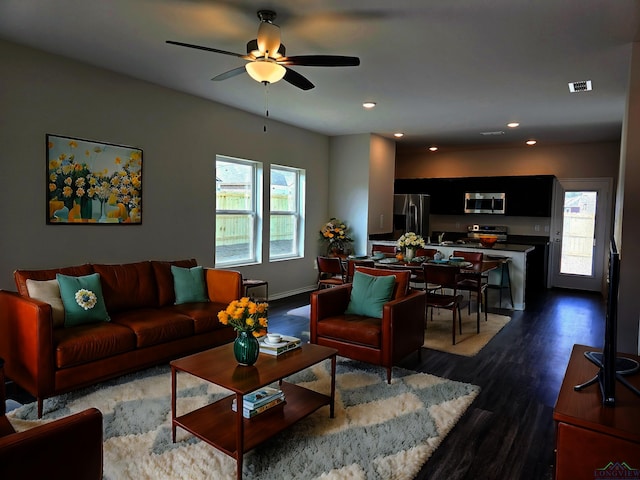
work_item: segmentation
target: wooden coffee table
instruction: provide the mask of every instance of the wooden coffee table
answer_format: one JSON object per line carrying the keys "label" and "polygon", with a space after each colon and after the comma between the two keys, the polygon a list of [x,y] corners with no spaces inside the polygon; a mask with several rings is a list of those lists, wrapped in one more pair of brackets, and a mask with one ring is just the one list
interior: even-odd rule
{"label": "wooden coffee table", "polygon": [[[261,353],[254,366],[240,366],[235,362],[232,343],[179,359],[170,362],[172,389],[171,407],[172,411],[172,436],[174,444],[176,439],[176,427],[179,426],[237,460],[237,479],[242,479],[243,454],[325,405],[330,405],[330,418],[334,418],[335,376],[337,349],[313,344],[304,344],[300,347],[277,357]],[[185,372],[234,392],[234,394],[181,416],[176,415],[177,371]],[[243,395],[277,381],[285,394],[285,402],[282,407],[275,407],[250,419],[243,418]],[[331,384],[330,395],[325,395],[282,380],[285,378],[327,359],[331,359]],[[232,402],[235,397],[238,407],[236,412],[232,411]]]}

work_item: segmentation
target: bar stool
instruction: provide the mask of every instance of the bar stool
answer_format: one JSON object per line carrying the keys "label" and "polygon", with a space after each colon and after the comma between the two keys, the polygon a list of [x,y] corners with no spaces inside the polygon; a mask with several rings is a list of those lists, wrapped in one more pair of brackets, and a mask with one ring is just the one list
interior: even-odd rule
{"label": "bar stool", "polygon": [[500,268],[500,285],[498,285],[499,289],[499,305],[502,309],[502,300],[503,290],[508,287],[509,291],[509,297],[511,308],[513,308],[513,299],[509,265],[511,262],[511,257],[501,256],[487,255],[488,259],[499,261],[501,265]]}

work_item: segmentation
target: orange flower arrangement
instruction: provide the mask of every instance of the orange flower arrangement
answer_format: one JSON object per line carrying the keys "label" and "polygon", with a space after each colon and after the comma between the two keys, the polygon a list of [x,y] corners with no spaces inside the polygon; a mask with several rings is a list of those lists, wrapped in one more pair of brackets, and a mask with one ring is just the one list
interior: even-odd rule
{"label": "orange flower arrangement", "polygon": [[261,337],[267,333],[268,319],[267,320],[268,303],[260,303],[252,302],[248,297],[244,297],[239,300],[232,301],[225,310],[218,312],[218,320],[224,325],[231,325],[237,331],[251,332],[254,337]]}

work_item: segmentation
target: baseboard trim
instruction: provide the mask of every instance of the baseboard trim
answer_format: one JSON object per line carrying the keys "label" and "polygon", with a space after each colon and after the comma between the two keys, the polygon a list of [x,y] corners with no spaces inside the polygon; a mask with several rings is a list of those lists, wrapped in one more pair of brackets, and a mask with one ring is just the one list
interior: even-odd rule
{"label": "baseboard trim", "polygon": [[269,295],[269,300],[276,300],[299,294],[306,293],[316,290],[317,285],[313,284],[315,285],[303,287],[296,289]]}

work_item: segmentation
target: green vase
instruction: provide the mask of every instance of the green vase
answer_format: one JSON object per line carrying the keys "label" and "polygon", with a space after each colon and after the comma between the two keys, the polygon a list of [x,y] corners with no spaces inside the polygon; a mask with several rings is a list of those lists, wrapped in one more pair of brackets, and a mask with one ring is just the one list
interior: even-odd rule
{"label": "green vase", "polygon": [[259,342],[252,334],[245,331],[239,331],[235,340],[233,348],[235,358],[240,365],[249,366],[253,365],[257,361],[259,353]]}
{"label": "green vase", "polygon": [[86,196],[82,196],[84,197],[80,197],[80,206],[81,218],[84,219],[91,219],[92,217],[92,207],[93,201]]}

